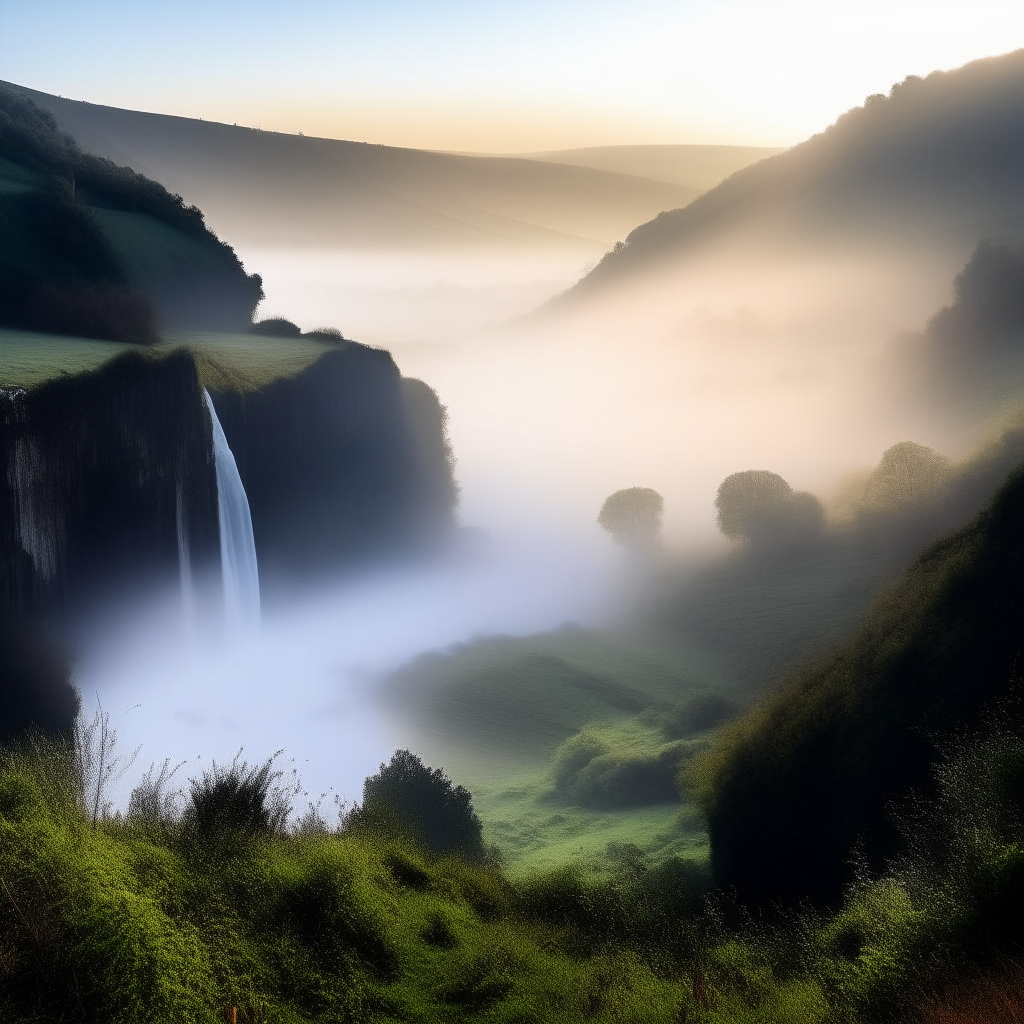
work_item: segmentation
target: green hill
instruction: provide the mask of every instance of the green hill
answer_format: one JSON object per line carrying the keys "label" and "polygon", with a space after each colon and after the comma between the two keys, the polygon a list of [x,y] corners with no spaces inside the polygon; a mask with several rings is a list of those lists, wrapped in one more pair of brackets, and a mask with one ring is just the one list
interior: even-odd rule
{"label": "green hill", "polygon": [[755,904],[777,899],[836,901],[852,874],[851,858],[857,855],[876,867],[896,850],[896,833],[888,812],[891,801],[906,796],[911,787],[928,790],[936,755],[934,737],[976,720],[985,705],[1018,685],[1024,600],[1024,549],[1019,528],[1024,512],[1024,469],[1014,471],[991,503],[972,523],[932,545],[873,603],[860,629],[850,640],[790,675],[781,686],[720,734],[713,751],[692,773],[708,816],[715,881]]}
{"label": "green hill", "polygon": [[0,227],[5,243],[0,259],[0,326],[137,343],[152,343],[166,327],[246,328],[263,293],[259,275],[247,275],[231,248],[217,239],[204,225],[202,213],[148,178],[103,158],[83,153],[69,137],[60,134],[54,118],[11,88],[0,86]]}
{"label": "green hill", "polygon": [[569,249],[589,258],[656,213],[689,203],[704,187],[643,175],[644,162],[608,168],[520,156],[491,156],[427,151],[261,130],[249,127],[117,108],[72,100],[10,85],[56,118],[58,125],[84,148],[157,179],[202,208],[217,231],[241,245],[412,251]]}

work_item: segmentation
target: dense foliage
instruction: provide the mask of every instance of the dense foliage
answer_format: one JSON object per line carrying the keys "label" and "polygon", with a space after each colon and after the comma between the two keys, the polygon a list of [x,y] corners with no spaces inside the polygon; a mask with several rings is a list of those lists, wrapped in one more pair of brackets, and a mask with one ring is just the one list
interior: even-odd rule
{"label": "dense foliage", "polygon": [[[905,852],[880,875],[860,874],[834,915],[795,914],[761,925],[712,893],[698,866],[677,857],[653,866],[634,845],[610,846],[603,874],[577,866],[512,878],[492,863],[429,851],[410,837],[403,811],[388,822],[351,819],[340,831],[304,818],[290,831],[270,811],[271,761],[254,770],[238,764],[195,781],[183,814],[134,798],[128,815],[90,820],[72,747],[36,734],[0,752],[0,1014],[15,1024],[46,1020],[143,1024],[219,1021],[232,1005],[250,1022],[609,1022],[719,1024],[851,1024],[913,1019],[944,1020],[965,1004],[985,1020],[1019,994],[1024,863],[1021,858],[1024,745],[1018,713],[1001,708],[980,732],[952,737],[936,776],[937,797],[908,806],[901,817]],[[236,809],[194,828],[194,807],[208,798]]]}
{"label": "dense foliage", "polygon": [[642,487],[632,487],[616,491],[608,496],[602,505],[597,518],[598,524],[612,536],[616,542],[634,548],[651,546],[657,542],[661,529],[664,510],[664,498],[654,489]]}
{"label": "dense foliage", "polygon": [[457,853],[469,859],[481,859],[484,853],[481,822],[472,805],[470,793],[463,787],[453,784],[443,771],[427,767],[418,756],[407,750],[397,750],[388,764],[382,764],[378,773],[366,779],[363,790],[363,803],[353,818],[363,827],[387,827],[408,833],[411,839],[434,853]]}
{"label": "dense foliage", "polygon": [[818,539],[824,527],[824,510],[819,499],[807,492],[796,492],[779,474],[766,470],[746,470],[729,475],[720,485],[715,500],[717,526],[729,540],[745,542],[755,549],[775,549],[797,545]]}
{"label": "dense foliage", "polygon": [[[0,260],[0,323],[10,326],[137,343],[157,341],[160,322],[245,327],[263,294],[259,275],[246,275],[233,250],[208,231],[201,212],[154,181],[130,169],[82,152],[69,137],[61,135],[52,116],[12,89],[0,85],[0,180],[0,228],[6,240]],[[175,245],[161,231],[185,240],[184,255],[171,253]],[[144,272],[144,264],[164,268]]]}
{"label": "dense foliage", "polygon": [[986,701],[1013,689],[1024,613],[1024,550],[1019,527],[1024,510],[1024,468],[1013,472],[990,506],[966,527],[932,546],[874,603],[862,627],[849,642],[796,672],[778,689],[724,731],[714,749],[691,774],[708,814],[715,881],[738,889],[744,899],[759,905],[771,900],[836,902],[849,878],[849,861],[857,849],[875,868],[896,849],[896,836],[886,811],[888,801],[927,781],[934,756],[930,734],[973,719]]}

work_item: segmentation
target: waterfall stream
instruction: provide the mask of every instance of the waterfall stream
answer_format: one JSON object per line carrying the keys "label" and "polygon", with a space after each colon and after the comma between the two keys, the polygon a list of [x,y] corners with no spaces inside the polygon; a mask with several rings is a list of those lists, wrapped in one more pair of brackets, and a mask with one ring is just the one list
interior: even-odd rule
{"label": "waterfall stream", "polygon": [[249,504],[234,458],[208,392],[203,389],[212,422],[217,485],[223,594],[226,632],[233,633],[257,626],[260,619],[260,595],[258,570]]}

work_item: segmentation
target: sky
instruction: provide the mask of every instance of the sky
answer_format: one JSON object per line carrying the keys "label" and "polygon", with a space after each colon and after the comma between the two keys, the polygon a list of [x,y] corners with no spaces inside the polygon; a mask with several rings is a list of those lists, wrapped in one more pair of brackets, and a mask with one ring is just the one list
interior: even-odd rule
{"label": "sky", "polygon": [[518,0],[514,3],[479,0],[375,0],[294,0],[286,5],[258,0],[92,0],[7,0],[0,13],[0,78],[75,99],[286,131],[412,147],[487,152],[520,152],[594,145],[696,143],[790,145],[829,125],[838,114],[911,74],[924,74],[1024,46],[1024,6],[1003,0],[832,0]]}

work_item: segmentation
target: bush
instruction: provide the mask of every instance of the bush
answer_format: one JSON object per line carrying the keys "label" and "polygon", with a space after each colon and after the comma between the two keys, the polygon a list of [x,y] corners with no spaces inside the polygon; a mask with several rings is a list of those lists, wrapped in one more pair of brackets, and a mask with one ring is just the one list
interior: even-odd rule
{"label": "bush", "polygon": [[325,342],[340,343],[348,340],[343,335],[341,331],[336,328],[330,327],[320,327],[304,333],[303,337]]}
{"label": "bush", "polygon": [[484,856],[481,822],[472,806],[471,795],[464,787],[454,785],[441,769],[432,769],[424,765],[421,759],[407,750],[397,750],[388,764],[381,764],[379,772],[365,780],[362,806],[349,818],[352,825],[384,828],[406,833],[434,853],[455,852],[476,860]]}
{"label": "bush", "polygon": [[698,694],[663,714],[661,727],[666,738],[673,740],[688,738],[707,731],[716,727],[736,713],[737,707],[726,699],[714,693],[708,692]]}
{"label": "bush", "polygon": [[597,518],[598,524],[612,536],[616,542],[630,548],[651,547],[657,543],[662,524],[664,509],[664,499],[656,490],[643,487],[633,487],[614,492],[605,499]]}
{"label": "bush", "polygon": [[249,330],[253,334],[276,337],[292,337],[296,338],[302,335],[301,329],[295,324],[285,318],[269,318],[253,323]]}
{"label": "bush", "polygon": [[787,548],[813,541],[819,537],[824,527],[824,510],[820,500],[808,492],[795,492],[781,476],[768,470],[747,470],[732,474],[721,482],[715,499],[716,519],[720,531],[731,540],[747,542],[752,548],[763,550]]}
{"label": "bush", "polygon": [[264,836],[283,830],[291,809],[288,793],[278,784],[284,773],[273,768],[280,751],[259,765],[251,766],[240,759],[240,751],[229,766],[214,764],[198,779],[191,779],[189,801],[184,813],[183,822],[187,831],[206,843],[219,844],[245,837]]}
{"label": "bush", "polygon": [[648,749],[617,744],[612,736],[605,736],[595,729],[587,728],[564,741],[553,754],[554,792],[563,800],[579,806],[595,809],[609,809],[644,806],[677,801],[676,775],[681,767],[704,746],[683,740]]}

